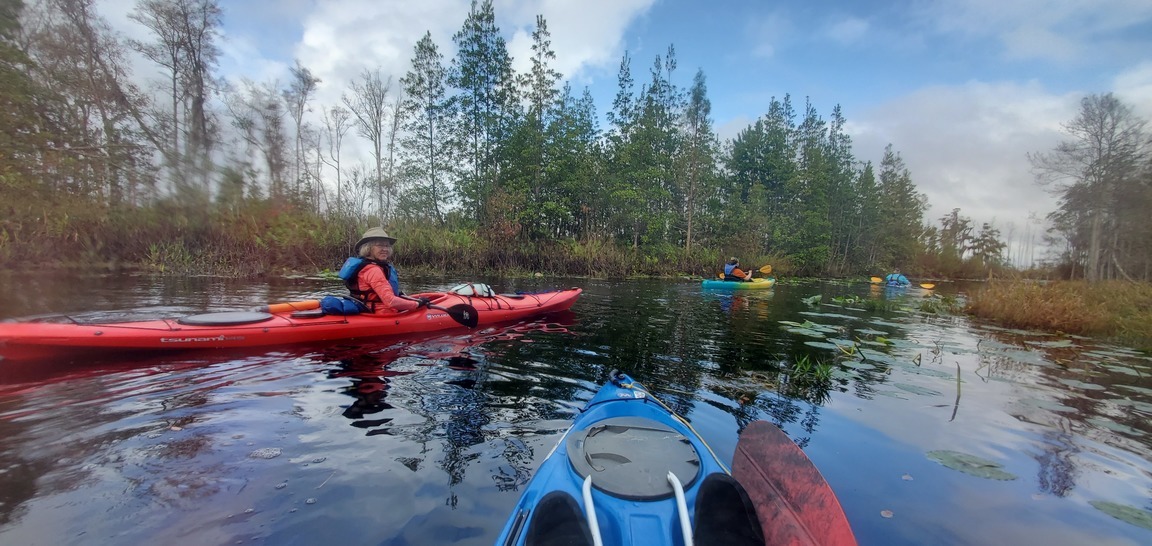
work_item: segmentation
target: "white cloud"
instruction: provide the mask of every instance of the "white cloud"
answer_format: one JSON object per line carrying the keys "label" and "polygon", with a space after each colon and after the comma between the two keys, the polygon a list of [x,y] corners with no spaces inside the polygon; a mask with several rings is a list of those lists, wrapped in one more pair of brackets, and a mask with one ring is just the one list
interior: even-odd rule
{"label": "white cloud", "polygon": [[465,0],[427,0],[419,2],[355,0],[329,0],[317,3],[314,10],[304,18],[302,38],[296,49],[296,55],[306,67],[322,80],[319,85],[317,102],[329,105],[338,104],[347,85],[366,69],[373,70],[379,68],[384,77],[392,76],[394,86],[407,73],[416,43],[429,31],[446,63],[451,57],[451,36],[464,21],[470,4]]}
{"label": "white cloud", "polygon": [[830,25],[824,30],[823,34],[832,40],[845,45],[855,43],[867,35],[870,29],[870,25],[868,21],[857,18],[847,18],[835,22]]}
{"label": "white cloud", "polygon": [[1061,139],[1060,127],[1077,113],[1079,95],[1052,95],[1036,83],[1023,84],[971,82],[965,85],[927,87],[905,96],[895,98],[862,114],[859,120],[848,124],[857,158],[872,160],[877,167],[885,145],[891,143],[904,160],[918,189],[929,197],[930,207],[925,219],[932,222],[956,208],[977,224],[993,221],[1002,228],[1009,223],[1023,225],[1031,213],[1046,214],[1055,209],[1055,199],[1035,183],[1026,153],[1050,151]]}
{"label": "white cloud", "polygon": [[1059,61],[1069,60],[1090,61],[1103,54],[1132,49],[1123,45],[1120,36],[1152,18],[1152,3],[1145,0],[1017,0],[1010,2],[999,0],[958,0],[946,2],[925,2],[914,5],[913,14],[923,27],[946,33],[979,38],[998,39],[1004,47],[1003,56],[1008,59],[1037,59]]}
{"label": "white cloud", "polygon": [[1133,107],[1137,115],[1152,122],[1152,60],[1133,67],[1123,72],[1116,77],[1113,85],[1116,94],[1120,99]]}
{"label": "white cloud", "polygon": [[1005,31],[1001,38],[1005,47],[1005,58],[1012,60],[1026,60],[1036,58],[1044,58],[1056,61],[1068,61],[1076,59],[1081,47],[1076,41],[1065,34],[1059,34],[1049,29],[1031,26],[1022,26]]}
{"label": "white cloud", "polygon": [[786,42],[792,34],[793,26],[787,16],[779,11],[766,14],[762,17],[753,19],[748,22],[746,31],[749,37],[751,54],[755,57],[764,58],[772,58],[775,54],[779,44]]}
{"label": "white cloud", "polygon": [[[329,0],[317,3],[315,9],[303,21],[303,37],[296,52],[302,63],[323,80],[317,98],[320,103],[336,104],[348,83],[365,69],[380,68],[383,75],[392,75],[395,85],[408,70],[415,44],[426,32],[430,32],[447,66],[456,51],[451,36],[461,28],[470,8],[469,0],[427,0],[420,2],[401,0]],[[537,13],[543,15],[548,24],[553,50],[558,56],[551,66],[568,79],[586,77],[588,73],[615,66],[621,54],[624,34],[632,23],[650,9],[655,0],[597,0],[577,3],[548,0],[507,0],[496,2],[494,7],[498,26],[506,40],[517,72],[524,72],[529,65],[531,38]]]}
{"label": "white cloud", "polygon": [[508,20],[510,28],[501,27],[502,34],[509,36],[508,47],[514,61],[514,68],[519,74],[529,71],[532,40],[536,15],[544,15],[551,38],[551,46],[556,55],[552,67],[568,79],[583,81],[592,73],[606,71],[614,76],[624,48],[624,36],[627,29],[638,18],[648,12],[656,0],[588,0],[581,2],[564,2],[552,0],[514,2],[506,17],[502,17],[503,5],[496,5],[497,18]]}

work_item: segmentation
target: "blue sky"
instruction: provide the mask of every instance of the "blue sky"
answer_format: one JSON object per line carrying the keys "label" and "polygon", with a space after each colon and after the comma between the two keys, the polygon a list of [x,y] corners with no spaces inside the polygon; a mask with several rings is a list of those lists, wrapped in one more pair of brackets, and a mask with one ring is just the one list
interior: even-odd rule
{"label": "blue sky", "polygon": [[[920,190],[929,197],[928,219],[936,219],[956,207],[977,222],[993,221],[1018,246],[1031,214],[1043,216],[1055,208],[1055,200],[1034,183],[1025,153],[1050,150],[1061,140],[1060,125],[1076,116],[1079,101],[1085,94],[1114,92],[1146,119],[1152,118],[1152,0],[831,0],[827,1],[557,0],[495,0],[496,16],[519,69],[525,68],[535,16],[543,13],[549,25],[557,67],[577,90],[591,88],[600,117],[611,107],[621,55],[630,52],[635,81],[644,82],[654,58],[675,45],[678,64],[674,82],[687,88],[698,67],[705,71],[717,132],[728,139],[765,112],[771,98],[790,94],[799,111],[807,98],[825,118],[838,103],[848,121],[857,158],[878,162],[887,143],[900,152]],[[286,82],[293,59],[298,59],[323,80],[316,106],[334,106],[350,80],[364,68],[377,68],[397,79],[407,71],[415,42],[429,30],[447,59],[453,55],[451,36],[466,18],[469,0],[223,0],[226,39],[221,67],[228,78]],[[119,31],[140,38],[142,30],[124,17],[134,2],[103,0],[101,10]]]}

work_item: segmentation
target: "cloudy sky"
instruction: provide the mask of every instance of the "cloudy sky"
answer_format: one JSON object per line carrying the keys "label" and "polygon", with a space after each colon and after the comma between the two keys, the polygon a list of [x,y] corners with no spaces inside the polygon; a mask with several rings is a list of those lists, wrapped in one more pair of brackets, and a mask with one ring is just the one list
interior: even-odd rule
{"label": "cloudy sky", "polygon": [[[1077,115],[1080,99],[1087,94],[1113,92],[1145,118],[1152,118],[1152,2],[1145,0],[828,0],[820,2],[711,0],[495,0],[496,17],[519,71],[525,68],[536,14],[546,17],[557,58],[555,66],[576,90],[591,89],[601,118],[611,106],[620,60],[626,50],[633,59],[633,76],[642,83],[655,57],[674,45],[679,67],[672,78],[687,88],[697,68],[705,72],[715,125],[722,138],[730,138],[766,111],[771,98],[789,94],[800,111],[807,99],[826,118],[838,104],[849,122],[856,158],[878,162],[888,142],[902,155],[918,188],[930,198],[929,220],[957,209],[977,222],[994,221],[1004,234],[1020,240],[1030,215],[1043,216],[1054,209],[1054,199],[1034,183],[1026,153],[1051,150],[1062,138],[1061,125]],[[364,68],[376,68],[398,79],[407,72],[415,42],[428,30],[447,59],[454,55],[451,37],[465,20],[470,0],[221,0],[226,38],[221,66],[228,78],[287,82],[289,68],[296,58],[322,80],[317,105],[335,105],[348,82]],[[101,11],[120,32],[144,38],[143,30],[125,17],[135,3],[128,0],[102,0]]]}

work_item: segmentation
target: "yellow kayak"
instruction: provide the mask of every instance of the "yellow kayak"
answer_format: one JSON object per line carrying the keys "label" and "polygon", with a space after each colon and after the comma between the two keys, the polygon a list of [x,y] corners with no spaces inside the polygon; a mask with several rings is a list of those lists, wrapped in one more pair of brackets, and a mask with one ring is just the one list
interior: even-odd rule
{"label": "yellow kayak", "polygon": [[756,278],[749,281],[729,281],[714,279],[704,279],[702,282],[702,288],[707,289],[742,290],[759,290],[771,288],[775,282],[775,278]]}

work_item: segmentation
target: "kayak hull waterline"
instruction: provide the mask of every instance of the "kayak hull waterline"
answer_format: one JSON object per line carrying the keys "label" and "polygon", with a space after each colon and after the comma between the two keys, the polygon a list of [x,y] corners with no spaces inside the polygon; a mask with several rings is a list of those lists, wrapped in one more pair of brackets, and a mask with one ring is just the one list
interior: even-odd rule
{"label": "kayak hull waterline", "polygon": [[771,278],[757,278],[750,281],[727,281],[715,279],[704,279],[702,282],[702,288],[707,289],[746,290],[761,290],[771,288],[775,283],[775,279]]}
{"label": "kayak hull waterline", "polygon": [[[31,322],[0,323],[0,361],[32,360],[80,353],[84,354],[123,351],[248,348],[300,343],[422,333],[461,327],[446,311],[433,308],[420,309],[395,314],[323,315],[317,312],[213,313],[184,318],[98,324]],[[476,309],[478,326],[516,320],[541,314],[569,310],[582,291],[579,287],[551,292],[487,297],[465,296],[452,293],[430,293],[413,295],[431,298],[433,305],[446,308],[465,303]]]}

